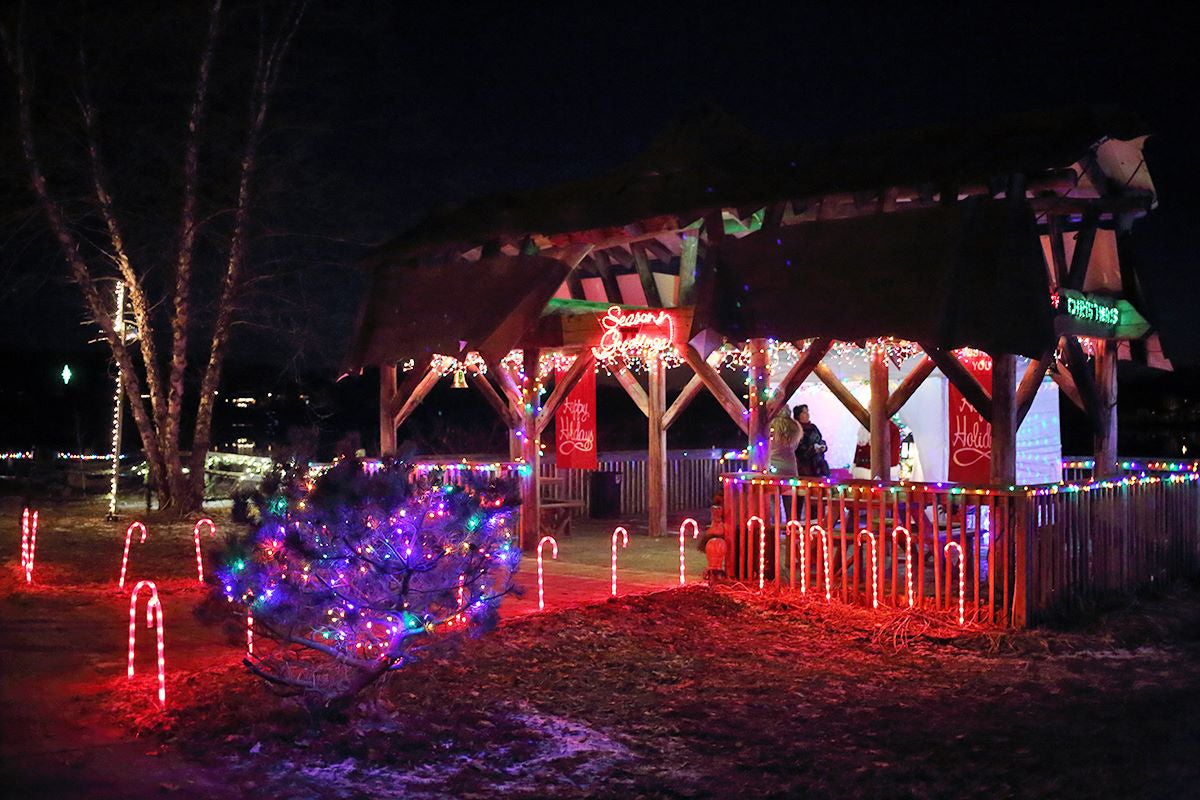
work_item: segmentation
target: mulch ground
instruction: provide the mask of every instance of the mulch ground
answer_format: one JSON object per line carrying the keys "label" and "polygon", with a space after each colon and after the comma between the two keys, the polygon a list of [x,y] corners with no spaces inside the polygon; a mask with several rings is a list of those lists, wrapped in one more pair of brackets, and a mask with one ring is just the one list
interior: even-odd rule
{"label": "mulch ground", "polygon": [[1008,633],[959,629],[944,618],[886,613],[734,587],[675,589],[507,620],[496,632],[447,656],[402,670],[344,717],[315,716],[272,694],[240,666],[240,645],[219,626],[204,626],[190,613],[203,597],[187,562],[191,526],[158,526],[134,557],[158,576],[167,618],[168,710],[153,705],[154,675],[124,676],[128,595],[114,591],[113,526],[98,522],[93,509],[62,517],[39,540],[38,586],[28,591],[17,580],[18,537],[3,525],[0,547],[11,555],[0,578],[3,733],[0,754],[7,797],[726,797],[734,795],[816,797],[1193,797],[1200,773],[1200,587],[1182,587],[1125,605],[1072,630]]}

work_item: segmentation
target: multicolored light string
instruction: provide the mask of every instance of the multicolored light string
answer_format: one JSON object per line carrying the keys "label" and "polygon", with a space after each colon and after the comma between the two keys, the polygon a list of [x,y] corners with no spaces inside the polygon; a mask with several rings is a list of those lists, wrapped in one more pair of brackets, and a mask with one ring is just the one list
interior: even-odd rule
{"label": "multicolored light string", "polygon": [[622,538],[622,547],[628,548],[628,533],[625,528],[619,526],[614,531],[612,535],[611,560],[611,597],[617,597],[617,545],[618,533]]}
{"label": "multicolored light string", "polygon": [[694,518],[686,518],[681,523],[679,529],[679,582],[680,586],[686,585],[685,572],[685,532],[688,525],[690,524],[692,528],[692,539],[698,538],[699,530],[698,524]]}
{"label": "multicolored light string", "polygon": [[[543,547],[546,543],[550,543],[551,547],[551,557],[556,561],[558,557],[558,546],[555,538],[550,536],[543,536],[539,542],[537,550],[538,597],[538,603],[539,611],[544,610],[545,606],[544,599],[543,551]],[[615,594],[615,566],[614,568],[614,596]]]}
{"label": "multicolored light string", "polygon": [[135,521],[127,527],[119,583],[119,588],[123,589],[127,571],[127,566],[133,532],[135,528],[140,528],[141,532],[140,543],[145,543],[147,535],[147,529],[145,525],[139,521]]}
{"label": "multicolored light string", "polygon": [[22,516],[21,566],[25,573],[26,583],[31,585],[36,553],[36,540],[38,524],[38,511],[33,511],[31,516],[29,508],[24,508]]}
{"label": "multicolored light string", "polygon": [[135,585],[131,595],[129,617],[128,657],[127,676],[131,680],[135,674],[136,610],[139,594],[143,588],[147,588],[150,594],[146,607],[146,623],[148,628],[157,626],[157,642],[158,698],[160,705],[165,708],[166,691],[165,684],[164,626],[162,609],[155,582],[143,579]]}

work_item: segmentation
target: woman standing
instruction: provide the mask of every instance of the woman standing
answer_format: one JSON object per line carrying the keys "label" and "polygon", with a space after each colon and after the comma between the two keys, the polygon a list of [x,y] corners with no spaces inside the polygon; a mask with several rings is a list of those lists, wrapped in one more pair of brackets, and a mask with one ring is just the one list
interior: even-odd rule
{"label": "woman standing", "polygon": [[801,426],[783,411],[772,419],[769,429],[770,436],[768,470],[774,475],[793,477],[797,475],[796,447],[800,442],[802,433]]}
{"label": "woman standing", "polygon": [[799,475],[815,477],[826,477],[831,473],[824,454],[828,448],[819,429],[811,420],[807,404],[799,404],[794,409],[795,420],[801,430],[801,437],[799,441],[796,456]]}

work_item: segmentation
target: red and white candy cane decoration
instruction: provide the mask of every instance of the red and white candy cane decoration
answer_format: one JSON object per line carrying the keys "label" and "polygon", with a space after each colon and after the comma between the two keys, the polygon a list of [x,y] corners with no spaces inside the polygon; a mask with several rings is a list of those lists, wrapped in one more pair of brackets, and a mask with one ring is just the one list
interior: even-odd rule
{"label": "red and white candy cane decoration", "polygon": [[617,527],[614,531],[612,535],[611,566],[611,596],[617,597],[617,542],[618,534],[622,535],[622,547],[628,548],[628,533],[624,527]]}
{"label": "red and white candy cane decoration", "polygon": [[[914,607],[915,601],[912,572],[912,556],[911,535],[908,529],[902,526],[898,526],[892,531],[893,549],[897,544],[897,539],[898,535],[903,534],[905,542],[905,571],[908,606],[910,608]],[[893,579],[893,589],[894,587],[895,576]]]}
{"label": "red and white candy cane decoration", "polygon": [[204,575],[202,555],[200,540],[200,529],[202,525],[207,525],[209,529],[209,536],[212,537],[216,535],[216,524],[209,518],[202,518],[195,523],[193,530],[198,577],[200,583],[204,583]]}
{"label": "red and white candy cane decoration", "polygon": [[685,574],[685,533],[686,527],[690,524],[693,530],[692,539],[698,538],[699,530],[698,524],[695,519],[687,518],[680,524],[679,533],[679,583],[681,587],[686,584]]}
{"label": "red and white candy cane decoration", "polygon": [[751,534],[752,526],[757,522],[759,529],[759,571],[758,582],[760,591],[763,590],[765,583],[765,566],[766,534],[765,523],[759,516],[753,515],[747,521],[747,535]]}
{"label": "red and white candy cane decoration", "polygon": [[555,538],[550,536],[544,536],[539,542],[537,550],[538,592],[539,610],[544,610],[544,589],[543,566],[543,557],[542,548],[548,541],[551,545],[552,549],[552,558],[557,560],[558,554],[558,546]]}
{"label": "red and white candy cane decoration", "polygon": [[145,525],[139,521],[135,521],[128,526],[126,534],[121,570],[119,581],[119,588],[123,589],[127,570],[127,564],[129,555],[133,532],[136,527],[141,529],[140,543],[145,543],[147,535],[147,530]]}
{"label": "red and white candy cane decoration", "polygon": [[877,546],[876,538],[874,534],[866,529],[861,529],[859,535],[859,542],[864,536],[868,538],[870,543],[871,561],[872,596],[873,608],[877,609],[879,604],[878,591],[878,569]]}
{"label": "red and white candy cane decoration", "polygon": [[157,663],[159,687],[158,694],[159,703],[165,708],[165,668],[163,614],[155,582],[143,579],[136,584],[131,594],[129,632],[127,677],[132,679],[135,673],[136,611],[138,597],[143,587],[149,588],[150,594],[146,608],[146,622],[148,628],[157,625]]}
{"label": "red and white candy cane decoration", "polygon": [[807,548],[806,543],[803,538],[803,526],[798,520],[789,520],[785,526],[785,530],[789,535],[789,541],[793,543],[792,557],[795,557],[794,545],[796,538],[795,534],[799,534],[800,544],[799,556],[800,566],[800,582],[802,594],[806,594],[807,584]]}
{"label": "red and white candy cane decoration", "polygon": [[252,612],[249,608],[247,608],[246,621],[246,630],[247,652],[249,655],[253,655],[254,651],[253,642],[254,638],[253,631],[254,622]]}
{"label": "red and white candy cane decoration", "polygon": [[821,545],[823,564],[825,596],[828,603],[831,599],[830,573],[829,540],[828,533],[819,525],[810,525],[809,532],[811,537],[814,535],[819,536]]}
{"label": "red and white candy cane decoration", "polygon": [[951,547],[957,551],[958,557],[958,601],[959,610],[958,617],[960,626],[965,625],[965,582],[964,571],[965,561],[962,548],[957,542],[948,542],[944,548],[944,553],[949,564]]}
{"label": "red and white candy cane decoration", "polygon": [[24,508],[22,516],[21,565],[24,570],[27,584],[31,584],[36,551],[36,539],[38,523],[38,511],[33,511],[31,516],[29,508]]}

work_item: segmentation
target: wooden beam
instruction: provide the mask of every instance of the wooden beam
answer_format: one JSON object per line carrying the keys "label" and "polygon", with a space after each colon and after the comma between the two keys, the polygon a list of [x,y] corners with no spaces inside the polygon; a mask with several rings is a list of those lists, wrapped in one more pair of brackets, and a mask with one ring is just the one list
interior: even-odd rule
{"label": "wooden beam", "polygon": [[602,281],[608,303],[620,304],[623,302],[618,283],[613,273],[608,255],[604,252],[598,252],[594,254],[593,263]]}
{"label": "wooden beam", "polygon": [[768,402],[767,413],[768,419],[773,419],[785,406],[787,402],[822,360],[833,344],[830,338],[819,338],[812,341],[781,381],[775,396]]}
{"label": "wooden beam", "polygon": [[1048,233],[1051,255],[1052,276],[1057,286],[1065,288],[1068,280],[1069,268],[1066,260],[1062,218],[1058,216],[1051,216],[1047,218]]}
{"label": "wooden beam", "polygon": [[536,348],[525,347],[523,351],[525,376],[521,384],[520,429],[521,458],[528,469],[519,478],[520,500],[520,544],[523,550],[530,551],[536,547],[541,535],[540,514],[540,440],[537,424],[536,406],[538,401],[537,386],[537,374],[540,351]]}
{"label": "wooden beam", "polygon": [[650,411],[648,396],[636,378],[626,367],[622,366],[618,371],[614,372],[614,376],[644,415],[649,416]]}
{"label": "wooden beam", "polygon": [[1012,354],[992,354],[992,389],[991,393],[992,415],[990,419],[991,429],[991,455],[990,478],[993,484],[1008,486],[1016,482],[1016,438],[1018,423],[1016,415],[1016,356]]}
{"label": "wooden beam", "polygon": [[1092,426],[1094,435],[1103,435],[1104,429],[1103,411],[1095,374],[1088,364],[1086,355],[1076,337],[1067,335],[1064,339],[1064,349],[1067,360],[1066,364],[1078,393],[1080,400]]}
{"label": "wooden beam", "polygon": [[518,416],[521,412],[523,403],[522,399],[522,390],[514,377],[503,365],[501,359],[491,359],[487,361],[488,371],[495,379],[513,411]]}
{"label": "wooden beam", "polygon": [[1094,439],[1094,459],[1095,463],[1093,474],[1095,478],[1111,478],[1120,474],[1117,449],[1118,426],[1117,419],[1117,374],[1118,346],[1115,340],[1100,340],[1097,344],[1097,350],[1095,360],[1095,372],[1101,416],[1101,429]]}
{"label": "wooden beam", "polygon": [[1064,362],[1059,362],[1058,368],[1052,369],[1050,372],[1051,377],[1059,387],[1061,392],[1081,411],[1086,413],[1086,408],[1072,377]]}
{"label": "wooden beam", "polygon": [[870,435],[871,479],[887,481],[891,479],[890,457],[891,453],[891,428],[886,410],[889,396],[888,370],[886,356],[881,347],[871,350],[869,366],[870,396],[869,412],[870,420],[869,431]]}
{"label": "wooden beam", "polygon": [[1017,388],[1015,401],[1016,409],[1016,422],[1018,430],[1031,407],[1048,369],[1054,361],[1054,349],[1050,348],[1041,358],[1030,361]]}
{"label": "wooden beam", "polygon": [[667,441],[664,420],[666,401],[666,386],[665,365],[662,359],[654,358],[647,364],[648,376],[648,406],[647,501],[649,534],[656,537],[667,535]]}
{"label": "wooden beam", "polygon": [[[440,378],[440,374],[430,366],[426,366],[424,374],[413,371],[412,376],[419,376],[410,392],[406,394],[402,388],[397,394],[396,400],[403,398],[403,402],[393,416],[393,424],[397,429],[419,405],[432,389]],[[406,380],[405,385],[412,385],[411,380]]]}
{"label": "wooden beam", "polygon": [[900,410],[937,366],[926,354],[922,359],[902,380],[895,391],[889,397],[887,403],[887,416],[890,418]]}
{"label": "wooden beam", "polygon": [[717,371],[704,360],[694,346],[688,344],[682,353],[684,359],[733,421],[744,433],[748,433],[747,412],[746,408],[736,394],[723,379]]}
{"label": "wooden beam", "polygon": [[[669,429],[700,392],[704,391],[705,387],[704,380],[698,375],[694,374],[674,400],[664,414],[663,421],[663,429]],[[708,356],[707,363],[715,369],[721,358],[720,350],[716,350]]]}
{"label": "wooden beam", "polygon": [[473,384],[504,423],[510,429],[516,426],[519,421],[514,409],[502,398],[484,372],[474,365],[468,364],[467,369],[475,378]]}
{"label": "wooden beam", "polygon": [[748,437],[749,471],[766,472],[769,465],[769,429],[771,418],[768,414],[768,404],[765,396],[769,385],[770,368],[767,339],[749,339],[750,361],[748,368]]}
{"label": "wooden beam", "polygon": [[699,231],[693,229],[681,232],[681,246],[678,289],[677,287],[676,306],[695,304],[695,287],[697,275],[697,265],[699,246]]}
{"label": "wooden beam", "polygon": [[380,365],[379,425],[380,449],[380,456],[396,454],[396,426],[392,424],[394,417],[391,411],[397,387],[396,383],[397,369],[394,363]]}
{"label": "wooden beam", "polygon": [[1076,241],[1071,260],[1071,265],[1065,288],[1080,291],[1084,288],[1088,267],[1098,225],[1099,215],[1095,210],[1085,213],[1082,226],[1076,235]]}
{"label": "wooden beam", "polygon": [[922,344],[923,349],[947,378],[978,413],[986,419],[991,419],[992,414],[990,394],[980,384],[969,370],[950,352]]}
{"label": "wooden beam", "polygon": [[639,245],[632,245],[631,249],[636,268],[647,304],[652,307],[662,307],[662,302],[654,276],[645,249]]}
{"label": "wooden beam", "polygon": [[568,393],[575,387],[588,370],[594,369],[594,354],[590,348],[585,348],[577,357],[568,370],[560,378],[556,378],[555,387],[547,399],[538,415],[537,428],[539,435],[544,431]]}
{"label": "wooden beam", "polygon": [[822,363],[814,368],[813,372],[831,392],[865,429],[871,430],[871,421],[869,412],[857,399],[833,372],[830,368]]}
{"label": "wooden beam", "polygon": [[582,276],[579,266],[582,261],[593,249],[593,244],[581,244],[567,247],[557,252],[552,256],[570,268],[565,281],[572,299],[586,299],[582,283]]}

